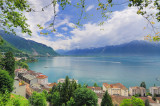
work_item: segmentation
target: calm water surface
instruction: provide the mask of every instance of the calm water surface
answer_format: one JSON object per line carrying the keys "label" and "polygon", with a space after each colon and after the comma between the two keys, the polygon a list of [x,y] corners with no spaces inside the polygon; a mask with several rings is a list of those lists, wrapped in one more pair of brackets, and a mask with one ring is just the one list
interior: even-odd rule
{"label": "calm water surface", "polygon": [[39,61],[35,63],[29,63],[29,65],[30,69],[35,71],[40,72],[48,76],[49,78],[48,77],[49,82],[57,82],[58,79],[63,78],[67,75],[71,78],[77,79],[79,83],[83,84],[86,83],[89,85],[93,85],[96,81],[96,83],[101,86],[103,82],[111,83],[115,83],[119,82],[123,84],[127,87],[132,86],[139,86],[142,81],[146,82],[147,87],[152,86],[155,84],[160,86],[160,81],[156,80],[157,78],[160,79],[160,56],[112,56],[108,57],[47,57],[39,58],[38,57]]}

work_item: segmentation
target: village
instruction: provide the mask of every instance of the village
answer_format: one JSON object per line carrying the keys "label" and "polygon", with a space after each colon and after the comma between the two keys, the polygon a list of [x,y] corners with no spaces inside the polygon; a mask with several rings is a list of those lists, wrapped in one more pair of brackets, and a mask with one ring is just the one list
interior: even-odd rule
{"label": "village", "polygon": [[[102,87],[86,86],[98,95],[98,104],[100,104],[102,100],[103,94],[104,96],[105,91],[109,91],[108,92],[112,99],[113,103],[114,104],[119,105],[123,99],[131,99],[132,96],[136,96],[144,101],[147,99],[148,99],[151,106],[160,106],[160,97],[157,96],[157,97],[154,95],[160,95],[160,87],[154,86],[149,88],[149,90],[143,87],[136,86],[130,87],[129,88],[129,89],[122,84],[121,83],[117,83],[113,84],[103,83]],[[15,70],[15,74],[14,89],[12,93],[23,96],[27,98],[28,98],[33,94],[31,93],[35,91],[37,92],[41,92],[44,90],[48,91],[49,93],[53,86],[57,86],[59,82],[60,83],[64,83],[65,81],[66,80],[62,78],[60,79],[56,82],[50,83],[48,81],[48,76],[44,75],[43,74],[43,73],[36,72],[31,70],[26,70],[28,69],[20,68],[22,69],[17,69]],[[78,80],[74,80],[76,81],[77,84],[78,82]],[[71,82],[74,79],[70,79]]]}

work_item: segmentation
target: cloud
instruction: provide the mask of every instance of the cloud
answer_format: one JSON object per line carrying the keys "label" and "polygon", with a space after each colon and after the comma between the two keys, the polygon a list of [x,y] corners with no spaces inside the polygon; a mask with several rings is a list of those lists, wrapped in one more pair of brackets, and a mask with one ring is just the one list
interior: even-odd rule
{"label": "cloud", "polygon": [[117,11],[113,12],[112,17],[111,19],[105,22],[105,24],[101,27],[96,24],[97,23],[92,23],[84,24],[84,27],[80,29],[74,29],[70,32],[73,36],[71,38],[67,38],[62,40],[59,40],[52,42],[52,47],[55,49],[68,49],[66,50],[72,49],[81,48],[79,49],[94,47],[102,47],[108,45],[117,45],[129,42],[133,40],[143,40],[144,38],[150,31],[146,29],[147,30],[142,29],[146,26],[147,23],[145,19],[140,15],[137,15],[136,12],[137,10],[134,8],[129,8],[129,7],[121,11]]}
{"label": "cloud", "polygon": [[69,30],[68,29],[67,27],[62,27],[61,29],[65,31]]}
{"label": "cloud", "polygon": [[54,35],[57,37],[64,37],[64,35],[59,33]]}
{"label": "cloud", "polygon": [[[66,18],[62,20],[58,19],[55,24],[55,28],[60,28],[68,33],[68,36],[65,36],[59,32],[53,33],[53,35],[43,36],[39,35],[40,30],[38,29],[37,24],[41,24],[42,26],[46,26],[47,24],[46,23],[52,20],[54,14],[53,9],[54,8],[50,7],[43,12],[29,13],[25,13],[25,14],[28,19],[27,23],[30,25],[30,29],[32,30],[33,34],[32,38],[25,34],[21,35],[27,39],[33,40],[40,43],[46,44],[46,45],[51,47],[56,50],[59,49],[63,49],[67,50],[79,48],[81,49],[93,47],[102,47],[108,45],[116,45],[121,44],[132,41],[133,40],[143,40],[144,36],[145,36],[151,32],[147,29],[145,30],[142,28],[146,27],[147,22],[146,21],[141,15],[137,15],[136,12],[137,12],[136,8],[131,8],[127,7],[127,8],[121,11],[117,11],[113,12],[111,19],[107,20],[104,25],[100,27],[97,23],[90,23],[84,24],[84,26],[83,27],[78,29],[74,29],[74,24],[70,22],[69,18]],[[29,0],[30,3],[33,4],[33,8],[38,6],[37,10],[46,5],[50,3],[50,1],[42,0]],[[95,7],[92,5],[87,8],[88,11]],[[58,6],[57,4],[56,10],[58,13]],[[71,29],[73,28],[73,30],[68,30],[68,28]]]}
{"label": "cloud", "polygon": [[87,7],[86,11],[89,11],[94,8],[94,5],[91,5]]}

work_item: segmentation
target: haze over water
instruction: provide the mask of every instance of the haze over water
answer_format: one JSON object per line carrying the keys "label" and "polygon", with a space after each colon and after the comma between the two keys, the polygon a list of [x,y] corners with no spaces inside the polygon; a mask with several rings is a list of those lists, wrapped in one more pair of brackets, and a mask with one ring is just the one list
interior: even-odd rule
{"label": "haze over water", "polygon": [[121,83],[125,85],[126,87],[133,86],[139,86],[142,81],[146,82],[147,87],[154,86],[152,85],[156,84],[156,86],[160,86],[160,81],[156,80],[160,78],[160,56],[109,56],[107,57],[45,57],[39,58],[38,57],[39,61],[34,63],[29,63],[29,66],[31,70],[35,71],[40,72],[48,76],[48,77],[49,82],[57,82],[58,79],[63,78],[67,75],[71,78],[77,79],[79,83],[83,84],[85,83],[89,85],[93,85],[96,82],[101,87],[103,82],[112,83]]}

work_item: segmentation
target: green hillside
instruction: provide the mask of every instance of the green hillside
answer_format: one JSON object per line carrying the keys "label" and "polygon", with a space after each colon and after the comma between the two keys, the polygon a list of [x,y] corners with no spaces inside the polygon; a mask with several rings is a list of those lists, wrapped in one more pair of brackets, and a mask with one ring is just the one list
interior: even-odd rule
{"label": "green hillside", "polygon": [[23,52],[19,50],[12,45],[6,41],[4,40],[3,44],[0,45],[0,52],[5,52],[12,51],[14,53],[21,53]]}
{"label": "green hillside", "polygon": [[27,40],[18,36],[16,36],[12,34],[7,34],[3,32],[5,31],[0,31],[0,35],[1,35],[3,39],[10,43],[10,44],[14,46],[18,49],[26,53],[36,56],[56,56],[58,55],[52,48],[40,43],[34,42],[36,41],[28,40]]}

